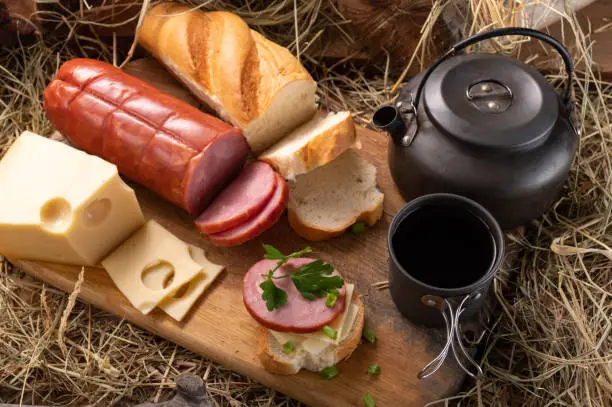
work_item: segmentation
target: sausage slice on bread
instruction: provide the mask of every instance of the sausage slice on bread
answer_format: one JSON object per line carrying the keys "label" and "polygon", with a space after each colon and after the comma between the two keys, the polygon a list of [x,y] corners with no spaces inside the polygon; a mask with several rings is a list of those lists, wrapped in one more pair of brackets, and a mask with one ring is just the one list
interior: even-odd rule
{"label": "sausage slice on bread", "polygon": [[[259,358],[266,370],[278,374],[296,374],[302,369],[318,372],[349,357],[360,343],[364,322],[364,306],[361,295],[355,291],[354,285],[345,283],[342,279],[337,282],[343,285],[334,291],[335,301],[329,302],[329,294],[315,296],[305,295],[303,286],[299,289],[292,277],[317,263],[313,258],[300,258],[289,258],[280,268],[278,262],[270,259],[261,260],[251,267],[243,279],[243,301],[249,313],[261,326],[259,333]],[[286,294],[286,302],[273,305],[271,310],[263,286],[271,282]],[[316,285],[321,287],[325,278],[340,279],[340,274],[332,268],[328,268]],[[311,268],[307,274],[311,276],[315,273]],[[269,274],[272,269],[274,278],[270,279]],[[325,267],[324,263],[318,261],[319,265]]]}

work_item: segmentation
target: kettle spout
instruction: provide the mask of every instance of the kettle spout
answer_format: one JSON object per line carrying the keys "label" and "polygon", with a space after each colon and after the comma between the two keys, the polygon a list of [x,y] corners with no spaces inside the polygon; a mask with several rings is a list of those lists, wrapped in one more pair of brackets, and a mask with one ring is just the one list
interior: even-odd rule
{"label": "kettle spout", "polygon": [[406,132],[406,127],[400,115],[400,113],[396,107],[392,105],[387,105],[379,108],[374,114],[372,120],[372,125],[376,128],[389,133],[395,141],[401,141]]}

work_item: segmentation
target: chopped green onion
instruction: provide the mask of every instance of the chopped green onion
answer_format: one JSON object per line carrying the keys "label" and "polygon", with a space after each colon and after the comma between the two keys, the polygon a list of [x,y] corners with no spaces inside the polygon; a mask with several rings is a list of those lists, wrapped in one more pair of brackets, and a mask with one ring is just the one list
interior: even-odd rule
{"label": "chopped green onion", "polygon": [[371,394],[367,393],[366,393],[363,398],[364,405],[367,407],[375,407],[376,405],[376,404]]}
{"label": "chopped green onion", "polygon": [[325,304],[328,308],[333,308],[338,298],[338,297],[337,293],[332,292],[328,292],[330,293],[327,293]]}
{"label": "chopped green onion", "polygon": [[365,230],[365,223],[363,222],[358,222],[354,224],[353,224],[351,228],[352,233],[356,234],[360,234],[364,232]]}
{"label": "chopped green onion", "polygon": [[289,355],[295,351],[295,347],[293,343],[290,340],[283,345],[283,352],[287,355]]}
{"label": "chopped green onion", "polygon": [[334,366],[333,365],[323,369],[320,373],[321,377],[326,380],[330,380],[339,374],[339,373],[338,369]]}
{"label": "chopped green onion", "polygon": [[367,369],[368,375],[378,375],[381,373],[381,369],[379,365],[378,364],[374,364],[369,366],[368,367],[368,371]]}
{"label": "chopped green onion", "polygon": [[375,332],[371,329],[366,327],[363,331],[363,337],[369,342],[373,344],[376,342],[376,336]]}
{"label": "chopped green onion", "polygon": [[328,337],[333,340],[336,340],[337,338],[338,332],[334,329],[329,326],[325,325],[322,329],[324,334]]}

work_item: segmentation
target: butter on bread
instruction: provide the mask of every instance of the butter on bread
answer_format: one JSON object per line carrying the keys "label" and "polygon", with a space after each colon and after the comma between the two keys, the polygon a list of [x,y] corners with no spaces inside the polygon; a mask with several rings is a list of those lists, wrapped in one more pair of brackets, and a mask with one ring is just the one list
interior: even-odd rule
{"label": "butter on bread", "polygon": [[316,112],[316,83],[297,59],[285,48],[268,40],[260,34],[254,31],[237,15],[223,11],[205,12],[182,4],[164,2],[156,5],[146,12],[139,34],[139,43],[165,65],[171,73],[188,87],[196,97],[209,106],[223,119],[242,129],[252,150],[259,154],[302,123],[310,119]]}

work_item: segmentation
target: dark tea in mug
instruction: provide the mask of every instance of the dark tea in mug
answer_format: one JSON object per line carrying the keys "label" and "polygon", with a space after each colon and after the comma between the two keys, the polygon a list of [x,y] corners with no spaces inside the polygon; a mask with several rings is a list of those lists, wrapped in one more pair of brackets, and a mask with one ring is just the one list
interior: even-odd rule
{"label": "dark tea in mug", "polygon": [[471,297],[462,313],[462,317],[473,315],[482,307],[493,278],[503,259],[504,247],[503,233],[494,217],[482,206],[468,198],[454,194],[438,193],[419,197],[407,203],[394,217],[389,228],[388,236],[390,293],[395,304],[402,313],[414,322],[430,326],[445,326],[437,301],[432,306],[431,297],[452,302],[462,301],[467,296]]}
{"label": "dark tea in mug", "polygon": [[426,284],[441,288],[457,288],[467,286],[477,281],[489,271],[496,257],[496,245],[491,231],[485,222],[470,210],[464,210],[441,203],[432,204],[418,208],[408,214],[397,227],[391,243],[398,262],[414,278]]}

